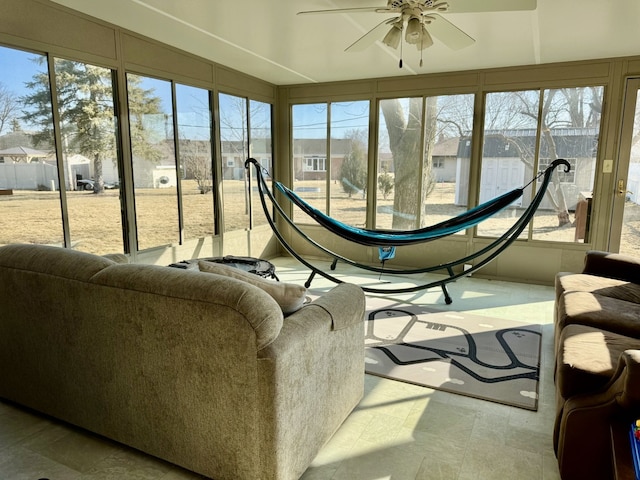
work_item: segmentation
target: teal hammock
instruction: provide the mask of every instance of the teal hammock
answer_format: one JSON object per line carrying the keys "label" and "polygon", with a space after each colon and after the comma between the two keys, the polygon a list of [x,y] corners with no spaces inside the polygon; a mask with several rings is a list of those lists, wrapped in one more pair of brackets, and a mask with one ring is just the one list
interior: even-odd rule
{"label": "teal hammock", "polygon": [[[400,231],[364,229],[345,224],[317,210],[281,183],[275,182],[275,188],[323,227],[344,239],[364,245],[384,249],[391,247],[422,243],[445,237],[462,230],[470,228],[489,218],[509,205],[522,196],[525,188],[536,180],[542,178],[537,191],[530,204],[523,213],[505,233],[484,247],[462,258],[430,266],[405,269],[384,269],[384,259],[382,268],[360,263],[345,257],[320,244],[305,234],[287,214],[269,188],[263,174],[269,173],[254,159],[249,157],[244,166],[248,169],[252,163],[255,167],[259,194],[263,210],[273,233],[287,251],[301,263],[312,271],[304,286],[308,288],[316,274],[336,283],[343,282],[324,269],[314,265],[295,250],[277,228],[275,213],[270,210],[266,198],[270,201],[276,212],[298,235],[333,259],[330,269],[335,270],[338,261],[372,272],[389,274],[406,275],[427,273],[445,270],[449,276],[434,281],[409,287],[389,288],[361,287],[367,293],[409,293],[437,286],[441,287],[447,304],[453,303],[445,285],[481,268],[494,259],[516,240],[532,218],[545,195],[554,170],[562,164],[565,172],[570,172],[570,163],[564,159],[555,160],[523,187],[517,188],[450,219],[431,226],[413,230]],[[463,265],[473,265],[468,270]]]}
{"label": "teal hammock", "polygon": [[341,237],[366,246],[398,246],[415,244],[442,238],[474,226],[502,210],[522,196],[524,189],[528,184],[521,188],[517,188],[484,203],[455,217],[428,227],[412,230],[399,231],[387,230],[375,230],[360,228],[345,224],[323,213],[306,202],[295,193],[280,182],[276,182],[275,187],[280,191],[293,203],[323,227]]}

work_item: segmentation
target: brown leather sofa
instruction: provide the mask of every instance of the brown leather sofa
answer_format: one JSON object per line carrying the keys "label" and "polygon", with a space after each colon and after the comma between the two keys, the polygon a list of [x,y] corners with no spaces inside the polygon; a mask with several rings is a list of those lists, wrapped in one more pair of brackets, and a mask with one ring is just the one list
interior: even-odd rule
{"label": "brown leather sofa", "polygon": [[[559,272],[556,277],[555,324],[555,354],[556,418],[554,430],[554,446],[562,480],[591,478],[603,480],[616,478],[612,438],[612,425],[629,423],[640,416],[640,260],[623,255],[599,251],[587,251],[582,273]],[[619,459],[622,464],[632,461],[630,457]]]}

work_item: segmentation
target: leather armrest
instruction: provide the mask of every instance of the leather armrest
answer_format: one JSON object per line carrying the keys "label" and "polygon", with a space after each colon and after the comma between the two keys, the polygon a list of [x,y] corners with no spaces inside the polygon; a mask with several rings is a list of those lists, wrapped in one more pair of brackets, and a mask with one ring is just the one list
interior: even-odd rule
{"label": "leather armrest", "polygon": [[577,395],[568,399],[563,408],[559,429],[557,455],[562,480],[575,480],[587,478],[611,478],[611,447],[610,426],[613,419],[620,419],[629,422],[640,415],[640,350],[627,350],[620,355],[616,371],[611,380],[604,389],[593,394]]}
{"label": "leather armrest", "polygon": [[624,409],[640,411],[640,350],[626,350],[620,357],[618,369],[622,378],[622,389],[621,393],[618,397],[618,404]]}
{"label": "leather armrest", "polygon": [[586,252],[583,273],[638,283],[640,283],[640,260],[627,255],[619,254],[609,252],[593,250]]}

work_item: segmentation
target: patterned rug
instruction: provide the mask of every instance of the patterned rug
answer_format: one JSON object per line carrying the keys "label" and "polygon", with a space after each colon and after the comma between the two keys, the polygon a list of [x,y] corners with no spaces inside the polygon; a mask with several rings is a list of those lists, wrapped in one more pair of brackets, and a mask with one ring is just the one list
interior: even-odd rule
{"label": "patterned rug", "polygon": [[460,312],[442,312],[425,306],[394,303],[384,299],[367,297],[368,306],[365,335],[365,371],[371,374],[531,410],[537,410],[541,333],[540,325],[529,325],[503,319],[486,317]]}

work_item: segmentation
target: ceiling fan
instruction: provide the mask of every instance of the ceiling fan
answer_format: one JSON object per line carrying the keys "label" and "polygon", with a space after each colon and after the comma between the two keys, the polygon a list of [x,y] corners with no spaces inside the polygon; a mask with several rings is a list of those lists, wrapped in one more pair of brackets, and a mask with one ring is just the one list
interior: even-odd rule
{"label": "ceiling fan", "polygon": [[[504,11],[515,11],[534,10],[537,6],[537,0],[387,0],[386,7],[371,6],[365,7],[330,9],[298,12],[298,15],[333,14],[338,13],[362,13],[371,12],[395,15],[384,20],[345,49],[345,51],[361,51],[378,41],[394,49],[401,48],[403,32],[406,43],[414,45],[421,52],[433,44],[432,35],[451,49],[458,50],[476,43],[474,39],[441,15],[447,13],[474,13]],[[422,52],[419,65],[422,66]],[[402,57],[399,65],[402,69]]]}

